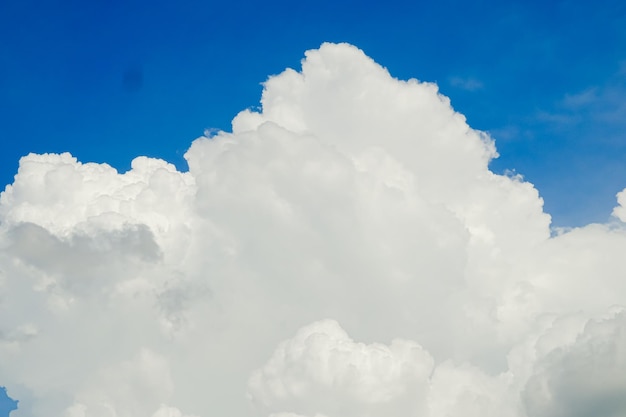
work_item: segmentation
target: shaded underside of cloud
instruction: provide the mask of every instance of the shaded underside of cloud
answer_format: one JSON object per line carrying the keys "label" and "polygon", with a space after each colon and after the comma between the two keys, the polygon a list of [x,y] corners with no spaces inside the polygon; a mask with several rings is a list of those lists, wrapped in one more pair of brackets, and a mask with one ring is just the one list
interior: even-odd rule
{"label": "shaded underside of cloud", "polygon": [[300,71],[289,69],[265,82],[260,111],[244,110],[234,118],[232,130],[196,139],[186,153],[188,173],[160,160],[139,156],[126,174],[103,164],[81,163],[68,154],[28,155],[21,160],[18,175],[0,196],[0,381],[21,404],[14,417],[59,415],[68,417],[133,416],[173,417],[223,415],[278,417],[479,416],[507,417],[616,416],[625,413],[623,376],[626,372],[623,305],[626,239],[623,191],[619,195],[614,222],[553,233],[538,190],[518,176],[495,175],[487,166],[498,155],[492,137],[472,129],[433,83],[397,80],[357,48],[344,44],[328,44],[307,52]]}

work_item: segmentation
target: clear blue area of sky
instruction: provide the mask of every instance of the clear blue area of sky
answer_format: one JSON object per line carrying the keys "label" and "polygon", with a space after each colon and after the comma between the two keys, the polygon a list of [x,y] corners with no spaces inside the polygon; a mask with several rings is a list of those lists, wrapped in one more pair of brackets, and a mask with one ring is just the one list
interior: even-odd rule
{"label": "clear blue area of sky", "polygon": [[9,416],[10,412],[17,409],[17,402],[8,397],[6,391],[5,387],[0,387],[0,417],[4,417]]}
{"label": "clear blue area of sky", "polygon": [[134,156],[145,155],[163,158],[186,170],[183,152],[207,128],[229,130],[232,117],[242,109],[258,105],[262,81],[288,67],[298,68],[304,51],[327,41],[354,43],[398,78],[436,81],[458,111],[466,115],[471,126],[491,132],[502,156],[491,164],[496,173],[513,170],[537,185],[556,226],[574,226],[607,219],[615,202],[615,193],[626,186],[626,3],[622,0],[521,1],[479,0],[470,2],[449,0],[364,2],[335,0],[258,2],[195,0],[1,0],[0,13],[0,184],[11,183],[20,157],[30,152],[70,152],[83,161],[106,162],[125,172]]}

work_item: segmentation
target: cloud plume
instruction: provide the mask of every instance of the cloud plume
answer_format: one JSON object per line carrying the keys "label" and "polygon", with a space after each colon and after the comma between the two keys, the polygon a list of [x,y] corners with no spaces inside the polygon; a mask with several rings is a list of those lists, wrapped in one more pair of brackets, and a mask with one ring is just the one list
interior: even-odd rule
{"label": "cloud plume", "polygon": [[307,52],[300,71],[288,69],[265,82],[260,111],[244,110],[233,119],[232,131],[195,139],[186,154],[188,173],[160,160],[138,156],[128,172],[120,173],[105,164],[81,163],[69,154],[28,155],[22,158],[15,180],[0,196],[0,381],[20,403],[13,416],[118,417],[182,417],[224,415],[259,417],[474,417],[616,416],[624,412],[626,353],[624,312],[626,235],[623,190],[613,223],[553,232],[538,191],[520,176],[496,175],[488,167],[497,154],[493,138],[471,128],[433,83],[397,80],[358,49],[346,44],[327,44]]}

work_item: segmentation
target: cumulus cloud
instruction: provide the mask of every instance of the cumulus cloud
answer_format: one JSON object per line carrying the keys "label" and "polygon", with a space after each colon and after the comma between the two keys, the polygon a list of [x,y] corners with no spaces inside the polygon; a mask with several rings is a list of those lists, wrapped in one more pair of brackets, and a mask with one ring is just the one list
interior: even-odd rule
{"label": "cumulus cloud", "polygon": [[0,195],[0,381],[21,404],[13,416],[136,416],[171,417],[225,415],[275,417],[479,416],[544,417],[622,414],[620,375],[625,374],[622,313],[618,314],[625,290],[623,256],[626,246],[622,191],[614,222],[553,233],[538,190],[518,176],[492,174],[487,165],[497,154],[493,138],[471,128],[433,83],[397,80],[357,48],[344,44],[326,44],[307,52],[300,71],[288,69],[266,81],[259,111],[244,110],[234,118],[232,130],[196,139],[186,153],[190,171],[181,173],[164,161],[139,156],[126,174],[103,164],[81,163],[69,154],[28,155],[22,159],[14,182]]}
{"label": "cumulus cloud", "polygon": [[622,222],[626,222],[626,189],[618,193],[617,196],[618,201],[619,205],[613,209],[613,215],[617,218]]}
{"label": "cumulus cloud", "polygon": [[261,369],[253,373],[249,381],[250,398],[262,408],[279,411],[286,409],[308,415],[324,415],[361,416],[383,416],[401,414],[415,415],[424,410],[424,389],[433,367],[433,359],[423,348],[414,342],[402,340],[394,340],[391,345],[355,343],[336,321],[326,320],[306,326],[299,330],[294,338],[280,344],[268,363]]}
{"label": "cumulus cloud", "polygon": [[620,416],[626,414],[626,379],[623,374],[626,369],[626,315],[623,311],[608,319],[589,321],[574,342],[554,349],[536,364],[534,373],[529,380],[523,393],[523,397],[529,415],[540,417],[561,417]]}

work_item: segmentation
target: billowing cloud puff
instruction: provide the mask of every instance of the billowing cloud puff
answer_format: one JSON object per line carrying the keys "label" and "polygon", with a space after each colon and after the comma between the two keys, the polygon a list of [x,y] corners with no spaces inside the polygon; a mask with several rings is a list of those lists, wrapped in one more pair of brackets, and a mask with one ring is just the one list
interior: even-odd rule
{"label": "billowing cloud puff", "polygon": [[617,194],[617,198],[618,200],[619,206],[614,209],[613,211],[613,215],[623,222],[626,222],[626,189]]}
{"label": "billowing cloud puff", "polygon": [[626,369],[626,314],[622,312],[609,319],[589,321],[574,342],[555,349],[536,363],[535,372],[529,380],[523,393],[528,415],[540,417],[561,417],[620,416],[626,414],[626,378],[624,377]]}
{"label": "billowing cloud puff", "polygon": [[[245,110],[234,118],[232,131],[196,139],[186,154],[190,171],[182,173],[164,161],[139,156],[125,174],[103,164],[81,163],[68,154],[28,155],[22,159],[14,182],[0,195],[0,381],[21,404],[14,417],[62,415],[69,417],[134,416],[174,417],[224,415],[275,417],[426,416],[556,417],[586,410],[594,416],[624,411],[613,393],[624,389],[617,376],[624,370],[621,316],[610,316],[623,304],[626,240],[621,192],[613,223],[554,232],[537,190],[519,176],[495,175],[487,166],[497,154],[490,136],[470,128],[432,83],[396,80],[355,46],[326,44],[306,54],[301,71],[288,70],[266,81],[260,112]],[[575,412],[567,402],[575,397],[580,403]]]}
{"label": "billowing cloud puff", "polygon": [[391,345],[355,343],[335,321],[328,320],[314,323],[299,330],[294,338],[280,344],[270,360],[263,368],[253,373],[249,381],[250,397],[262,408],[280,411],[285,409],[313,416],[317,414],[351,416],[381,416],[401,414],[413,415],[424,411],[425,388],[433,367],[433,358],[416,343],[402,340],[394,340]]}

